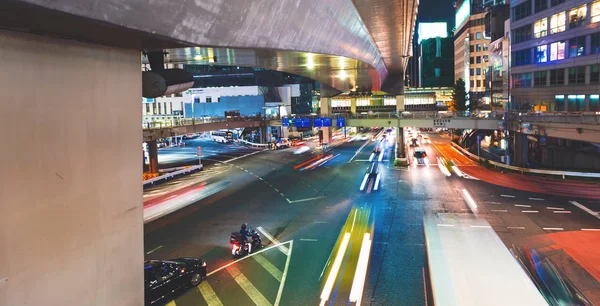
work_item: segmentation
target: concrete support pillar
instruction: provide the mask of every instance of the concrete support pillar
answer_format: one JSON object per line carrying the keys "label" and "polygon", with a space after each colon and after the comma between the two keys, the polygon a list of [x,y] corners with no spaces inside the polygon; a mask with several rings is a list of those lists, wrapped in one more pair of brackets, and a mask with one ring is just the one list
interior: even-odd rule
{"label": "concrete support pillar", "polygon": [[147,142],[148,146],[148,154],[149,158],[148,159],[148,163],[149,167],[148,168],[148,172],[153,173],[158,173],[158,147],[157,142],[158,141],[155,140]]}
{"label": "concrete support pillar", "polygon": [[[331,102],[331,98],[321,97],[320,102],[321,116],[323,117],[327,117],[331,115],[332,113]],[[328,144],[331,142],[332,134],[332,128],[330,127],[323,127],[321,128],[323,135],[323,144]]]}
{"label": "concrete support pillar", "polygon": [[268,131],[268,127],[266,126],[261,126],[260,129],[260,139],[261,143],[267,143]]}
{"label": "concrete support pillar", "polygon": [[406,156],[406,144],[404,134],[404,128],[399,126],[399,124],[398,124],[396,129],[397,133],[396,144],[397,142],[397,147],[396,158],[405,158]]}
{"label": "concrete support pillar", "polygon": [[396,112],[399,114],[405,110],[404,101],[404,95],[397,95],[396,98]]}
{"label": "concrete support pillar", "polygon": [[0,129],[12,138],[21,140],[17,148],[0,150],[3,177],[0,193],[0,305],[20,306],[25,305],[143,305],[143,267],[142,168],[139,162],[140,143],[142,134],[140,101],[142,90],[140,52],[81,43],[75,41],[0,30],[0,82],[5,90],[0,91]]}
{"label": "concrete support pillar", "polygon": [[351,97],[351,112],[354,116],[356,114],[357,102],[355,97]]}

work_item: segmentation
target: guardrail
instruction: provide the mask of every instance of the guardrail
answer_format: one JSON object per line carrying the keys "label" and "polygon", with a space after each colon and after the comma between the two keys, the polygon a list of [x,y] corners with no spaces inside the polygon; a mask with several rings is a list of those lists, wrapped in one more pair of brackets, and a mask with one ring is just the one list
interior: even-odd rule
{"label": "guardrail", "polygon": [[268,147],[269,144],[262,144],[250,142],[242,139],[238,139],[238,143],[239,142],[255,147]]}
{"label": "guardrail", "polygon": [[155,183],[156,182],[170,179],[174,177],[182,174],[189,173],[203,169],[203,165],[197,165],[185,169],[176,171],[166,174],[159,176],[155,178],[144,181],[143,182],[143,187],[146,187],[150,185],[154,185]]}
{"label": "guardrail", "polygon": [[[575,177],[600,178],[600,173],[579,172],[569,171],[544,170],[540,169],[535,169],[525,168],[507,165],[500,163],[488,160],[488,162],[496,167],[502,168],[522,173],[522,174],[527,173],[550,175],[562,176],[564,180],[566,176]],[[462,153],[475,160],[480,161],[482,160],[482,158],[469,152],[457,144],[451,141],[451,145],[456,148]]]}
{"label": "guardrail", "polygon": [[560,123],[581,124],[600,124],[600,112],[556,112],[526,113],[510,112],[508,116],[510,120],[517,120],[531,122]]}

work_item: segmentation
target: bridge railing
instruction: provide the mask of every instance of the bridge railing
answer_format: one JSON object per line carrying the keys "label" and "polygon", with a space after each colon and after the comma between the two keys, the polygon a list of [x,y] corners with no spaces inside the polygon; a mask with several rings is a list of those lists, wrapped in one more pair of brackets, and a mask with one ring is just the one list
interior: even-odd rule
{"label": "bridge railing", "polygon": [[508,115],[510,120],[517,120],[531,122],[560,123],[581,124],[600,124],[600,112],[550,112],[530,113],[510,112]]}
{"label": "bridge railing", "polygon": [[336,114],[336,117],[344,117],[350,119],[425,119],[459,118],[476,119],[502,119],[503,115],[502,113],[477,113],[436,111],[404,111],[399,114],[395,112],[364,114]]}
{"label": "bridge railing", "polygon": [[244,144],[254,147],[266,147],[270,144],[263,144],[250,142],[243,139],[238,139],[237,141]]}
{"label": "bridge railing", "polygon": [[258,121],[262,120],[275,119],[277,118],[273,117],[247,116],[242,116],[238,117],[233,117],[229,118],[221,117],[214,117],[192,118],[181,118],[168,122],[148,122],[142,124],[143,129],[159,129],[195,125],[212,123],[231,122]]}

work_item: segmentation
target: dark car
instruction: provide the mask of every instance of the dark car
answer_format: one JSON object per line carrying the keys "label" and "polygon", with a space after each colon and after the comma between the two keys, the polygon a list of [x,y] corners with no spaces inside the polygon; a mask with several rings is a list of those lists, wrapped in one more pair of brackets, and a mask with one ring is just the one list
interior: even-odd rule
{"label": "dark car", "polygon": [[170,260],[152,260],[144,262],[145,290],[145,305],[149,305],[162,304],[170,299],[175,298],[177,294],[183,292],[185,289],[199,285],[206,277],[207,273],[206,263],[200,259],[190,258],[179,258]]}

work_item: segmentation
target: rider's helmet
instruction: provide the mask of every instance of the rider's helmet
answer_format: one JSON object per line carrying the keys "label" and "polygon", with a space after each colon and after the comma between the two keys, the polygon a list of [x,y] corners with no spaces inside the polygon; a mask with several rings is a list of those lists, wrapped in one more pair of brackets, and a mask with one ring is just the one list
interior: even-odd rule
{"label": "rider's helmet", "polygon": [[247,224],[245,223],[241,225],[241,229],[243,230],[246,230],[247,228]]}

